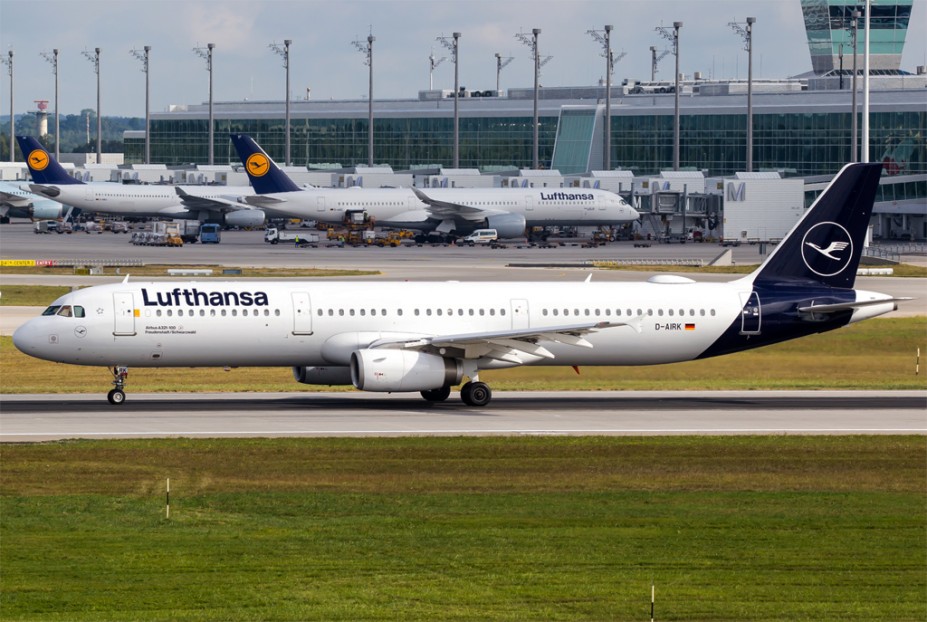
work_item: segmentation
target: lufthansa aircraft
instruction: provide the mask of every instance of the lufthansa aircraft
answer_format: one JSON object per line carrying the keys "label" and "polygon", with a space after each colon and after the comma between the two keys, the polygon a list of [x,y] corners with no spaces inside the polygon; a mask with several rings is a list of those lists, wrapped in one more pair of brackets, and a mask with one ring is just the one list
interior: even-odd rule
{"label": "lufthansa aircraft", "polygon": [[8,182],[0,182],[0,223],[8,223],[11,217],[35,219],[40,220],[53,220],[63,217],[67,212],[64,205],[56,201],[34,194],[23,189],[20,184]]}
{"label": "lufthansa aircraft", "polygon": [[44,147],[33,137],[16,136],[34,182],[29,186],[34,193],[57,200],[85,211],[110,214],[125,217],[159,217],[208,221],[230,226],[258,227],[263,225],[265,217],[263,211],[238,202],[236,197],[253,192],[250,188],[233,188],[217,186],[128,185],[108,182],[85,183],[70,176]]}
{"label": "lufthansa aircraft", "polygon": [[231,138],[256,193],[243,200],[264,209],[272,217],[296,217],[334,224],[343,223],[348,213],[364,213],[380,226],[462,236],[482,228],[495,229],[500,238],[524,237],[526,228],[540,226],[619,226],[639,219],[639,214],[617,194],[601,189],[536,189],[532,188],[432,189],[426,193],[416,188],[351,189],[299,188],[248,135],[232,133]]}
{"label": "lufthansa aircraft", "polygon": [[115,387],[109,392],[110,403],[122,404],[128,367],[291,366],[297,382],[320,385],[351,385],[363,391],[420,392],[426,400],[442,401],[464,380],[460,398],[470,406],[484,406],[491,400],[490,388],[478,379],[481,370],[531,365],[650,365],[693,360],[741,351],[829,330],[892,311],[898,298],[852,289],[881,171],[881,164],[849,164],[840,173],[756,272],[728,283],[698,283],[680,276],[657,276],[644,283],[434,282],[371,282],[323,283],[290,281],[236,282],[129,282],[91,287],[64,295],[14,333],[14,345],[28,355],[61,363],[108,366],[113,374]]}

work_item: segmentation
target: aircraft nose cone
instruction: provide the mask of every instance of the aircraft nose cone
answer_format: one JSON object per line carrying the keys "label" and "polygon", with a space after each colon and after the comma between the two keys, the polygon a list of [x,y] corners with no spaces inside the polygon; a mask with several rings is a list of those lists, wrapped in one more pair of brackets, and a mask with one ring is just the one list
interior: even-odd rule
{"label": "aircraft nose cone", "polygon": [[33,321],[28,321],[15,330],[12,337],[13,343],[17,349],[25,354],[32,356],[41,357],[38,353],[40,343],[38,330]]}

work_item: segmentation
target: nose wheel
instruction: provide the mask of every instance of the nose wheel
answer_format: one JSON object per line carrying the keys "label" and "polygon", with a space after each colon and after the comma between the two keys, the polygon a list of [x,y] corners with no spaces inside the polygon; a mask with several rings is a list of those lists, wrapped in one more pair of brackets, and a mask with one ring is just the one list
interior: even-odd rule
{"label": "nose wheel", "polygon": [[128,368],[123,366],[112,367],[111,371],[113,378],[113,382],[114,388],[110,390],[107,396],[108,402],[112,405],[120,405],[124,403],[126,396],[124,389],[128,372]]}

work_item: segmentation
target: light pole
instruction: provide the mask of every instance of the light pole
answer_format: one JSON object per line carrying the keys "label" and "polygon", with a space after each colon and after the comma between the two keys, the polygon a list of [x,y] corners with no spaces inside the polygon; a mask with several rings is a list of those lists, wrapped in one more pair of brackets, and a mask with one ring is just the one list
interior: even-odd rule
{"label": "light pole", "polygon": [[39,54],[52,65],[55,78],[55,158],[60,161],[60,131],[59,108],[59,88],[58,65],[58,61],[59,50],[54,48],[50,56],[46,51]]}
{"label": "light pole", "polygon": [[[615,59],[611,51],[611,47],[610,34],[613,28],[613,25],[604,25],[604,36],[600,31],[592,30],[586,32],[603,45],[604,49],[603,55],[606,59],[606,86],[603,161],[604,170],[611,170],[611,151],[610,147],[611,129],[611,110],[610,106],[611,84],[611,80],[614,69],[614,65]],[[618,58],[623,58],[624,52]]]}
{"label": "light pole", "polygon": [[435,39],[451,52],[454,65],[454,112],[453,145],[453,168],[459,168],[459,61],[459,44],[460,32],[454,32],[451,38],[440,36]]}
{"label": "light pole", "polygon": [[752,106],[752,35],[753,25],[756,21],[756,17],[747,17],[745,26],[735,22],[730,22],[729,25],[736,33],[742,36],[745,42],[745,49],[748,53],[748,79],[747,102],[747,134],[746,157],[746,172],[752,172],[753,168],[753,129]]}
{"label": "light pole", "polygon": [[374,157],[373,144],[373,57],[372,45],[376,38],[371,33],[366,40],[366,46],[360,41],[355,41],[351,43],[360,51],[365,54],[365,63],[369,69],[368,102],[368,166],[373,166]]}
{"label": "light pole", "polygon": [[501,70],[513,61],[513,57],[502,57],[500,53],[495,53],[496,63],[496,91],[497,97],[501,91],[500,82],[501,74]]}
{"label": "light pole", "polygon": [[12,49],[8,53],[8,59],[2,59],[3,63],[8,66],[8,71],[10,79],[10,134],[9,138],[10,160],[11,164],[15,161],[14,156],[15,149],[14,145],[15,125],[13,90],[14,66],[13,61],[14,53]]}
{"label": "light pole", "polygon": [[858,143],[857,86],[857,78],[858,70],[857,66],[858,28],[858,22],[861,14],[858,10],[854,10],[851,15],[851,41],[853,52],[853,65],[851,109],[852,107],[851,136],[851,157],[850,161],[854,163],[858,161],[859,156]]}
{"label": "light pole", "polygon": [[89,61],[93,63],[97,79],[97,106],[96,110],[97,122],[97,145],[96,154],[97,164],[102,164],[102,141],[101,102],[101,88],[100,65],[100,60],[101,48],[97,47],[93,56],[86,49],[82,53]]}
{"label": "light pole", "polygon": [[538,36],[542,30],[538,28],[533,28],[530,38],[526,33],[518,33],[514,36],[524,44],[529,47],[534,63],[534,87],[533,110],[533,163],[532,168],[536,170],[539,168],[539,82],[540,68],[552,59],[551,55],[542,59],[538,53]]}
{"label": "light pole", "polygon": [[434,71],[440,64],[446,60],[446,57],[437,58],[434,54],[433,48],[429,57],[429,90],[433,90],[433,75]]}
{"label": "light pole", "polygon": [[208,126],[208,165],[214,165],[214,126],[213,103],[213,51],[215,47],[215,43],[208,43],[206,48],[197,47],[193,49],[196,54],[207,61],[207,70],[209,75],[208,90],[208,113],[209,117]]}
{"label": "light pole", "polygon": [[275,43],[268,45],[272,50],[283,58],[286,77],[285,78],[285,162],[288,167],[291,163],[290,156],[291,152],[290,123],[290,83],[289,60],[289,47],[293,41],[289,39],[285,39],[282,47]]}
{"label": "light pole", "polygon": [[672,43],[672,52],[675,57],[674,105],[674,134],[673,157],[673,170],[678,171],[680,167],[680,111],[679,107],[680,83],[679,76],[680,72],[679,43],[679,30],[683,24],[680,20],[674,23],[672,28],[666,27],[657,27],[656,30],[662,36]]}
{"label": "light pole", "polygon": [[864,30],[864,65],[863,88],[863,120],[861,154],[861,161],[868,164],[870,160],[869,146],[870,136],[869,109],[870,89],[869,85],[870,71],[870,45],[871,39],[870,32],[871,0],[866,0],[866,8]]}
{"label": "light pole", "polygon": [[150,92],[149,69],[149,54],[152,46],[145,45],[142,51],[134,49],[129,52],[137,59],[142,61],[143,67],[142,71],[145,73],[145,87],[146,91],[145,106],[146,113],[145,116],[145,164],[150,164]]}

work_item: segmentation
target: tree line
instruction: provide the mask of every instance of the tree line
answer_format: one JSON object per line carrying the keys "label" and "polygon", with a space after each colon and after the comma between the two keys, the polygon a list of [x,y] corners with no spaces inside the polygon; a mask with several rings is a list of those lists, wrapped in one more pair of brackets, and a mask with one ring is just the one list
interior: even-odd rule
{"label": "tree line", "polygon": [[[60,115],[59,120],[61,138],[59,151],[63,153],[96,153],[96,115],[94,109],[83,109],[80,114]],[[102,121],[102,151],[106,153],[123,153],[123,132],[129,130],[145,130],[145,118],[103,116]],[[55,122],[53,112],[48,117],[48,136],[38,137],[38,122],[35,113],[16,115],[15,124],[15,134],[35,136],[48,150],[55,151]],[[8,114],[0,123],[0,161],[9,161],[10,133],[10,122]],[[22,161],[23,157],[16,145],[16,161]],[[88,118],[89,120],[89,141],[88,138]]]}

